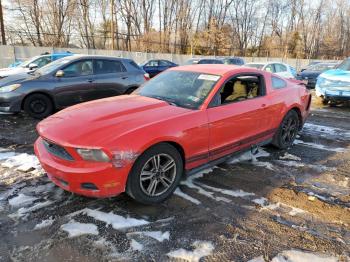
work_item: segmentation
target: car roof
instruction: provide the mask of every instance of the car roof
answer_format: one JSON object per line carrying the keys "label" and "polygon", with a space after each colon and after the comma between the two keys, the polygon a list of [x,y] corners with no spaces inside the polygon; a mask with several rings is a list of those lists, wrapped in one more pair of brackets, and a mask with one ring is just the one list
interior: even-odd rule
{"label": "car roof", "polygon": [[[220,76],[227,74],[225,73],[230,73],[235,71],[240,72],[242,72],[242,67],[234,65],[218,64],[212,65],[214,64],[198,64],[194,65],[186,65],[173,68],[167,70],[176,71],[185,71],[202,73],[207,74],[222,75]],[[262,71],[251,68],[244,68],[244,71],[251,72],[260,72]]]}
{"label": "car roof", "polygon": [[130,60],[131,62],[131,59],[125,58],[116,57],[112,56],[95,55],[94,55],[74,54],[73,55],[64,57],[63,59],[72,60],[80,58],[84,58],[101,59],[113,59],[126,60]]}

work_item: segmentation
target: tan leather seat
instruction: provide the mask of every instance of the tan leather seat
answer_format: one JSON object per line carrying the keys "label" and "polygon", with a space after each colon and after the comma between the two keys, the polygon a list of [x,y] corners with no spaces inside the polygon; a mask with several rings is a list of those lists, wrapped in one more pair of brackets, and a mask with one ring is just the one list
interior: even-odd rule
{"label": "tan leather seat", "polygon": [[237,98],[239,98],[246,99],[248,94],[247,95],[246,85],[242,84],[242,82],[240,81],[236,81],[233,87],[233,93],[224,100],[229,101],[241,100]]}

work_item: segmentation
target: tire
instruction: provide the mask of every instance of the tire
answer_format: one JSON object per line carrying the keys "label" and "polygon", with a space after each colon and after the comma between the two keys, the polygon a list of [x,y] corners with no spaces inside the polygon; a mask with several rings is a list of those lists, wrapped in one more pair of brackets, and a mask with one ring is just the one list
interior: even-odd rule
{"label": "tire", "polygon": [[325,97],[317,97],[317,102],[318,102],[323,105],[327,105],[329,102],[329,100],[324,98]]}
{"label": "tire", "polygon": [[28,113],[31,116],[38,119],[42,119],[52,114],[54,108],[53,105],[52,101],[47,95],[41,94],[34,94],[30,95],[26,98],[25,99],[23,107],[24,111]]}
{"label": "tire", "polygon": [[[162,143],[152,147],[144,152],[136,161],[129,175],[127,183],[126,192],[128,195],[138,202],[145,204],[157,204],[167,199],[175,190],[179,183],[183,173],[183,161],[181,156],[177,149],[166,143]],[[161,171],[162,166],[165,168],[171,168],[166,171]],[[155,166],[158,161],[158,173]]]}
{"label": "tire", "polygon": [[296,111],[294,110],[290,110],[283,119],[273,139],[272,144],[278,148],[281,149],[285,149],[291,146],[292,146],[293,143],[299,130],[300,122],[299,117]]}

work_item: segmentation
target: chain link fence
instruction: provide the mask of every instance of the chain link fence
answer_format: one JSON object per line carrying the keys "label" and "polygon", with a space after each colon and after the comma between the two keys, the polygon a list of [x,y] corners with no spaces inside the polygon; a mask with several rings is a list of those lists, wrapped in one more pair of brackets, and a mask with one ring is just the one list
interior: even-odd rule
{"label": "chain link fence", "polygon": [[[16,61],[23,61],[34,56],[40,55],[46,52],[50,53],[57,52],[62,52],[69,51],[76,54],[103,55],[125,58],[132,58],[135,62],[140,63],[150,59],[164,59],[172,61],[178,64],[184,64],[187,60],[193,57],[190,55],[186,55],[166,53],[155,53],[133,52],[113,50],[88,49],[70,48],[39,47],[26,46],[0,46],[0,68],[6,67]],[[277,61],[286,63],[294,67],[299,70],[314,60],[308,59],[278,58],[266,57],[242,57],[247,62],[258,62]],[[197,58],[202,57],[210,57],[208,56],[193,56]],[[334,60],[322,60],[329,62]]]}

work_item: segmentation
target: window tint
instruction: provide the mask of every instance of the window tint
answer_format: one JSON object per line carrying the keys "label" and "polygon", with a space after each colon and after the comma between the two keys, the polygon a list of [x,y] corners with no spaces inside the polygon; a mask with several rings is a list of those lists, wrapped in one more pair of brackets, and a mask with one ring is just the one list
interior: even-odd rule
{"label": "window tint", "polygon": [[117,73],[126,71],[125,67],[123,65],[120,61],[110,60],[95,60],[95,74],[102,74]]}
{"label": "window tint", "polygon": [[42,57],[40,58],[39,58],[33,61],[32,63],[38,65],[39,69],[40,68],[46,65],[51,62],[51,58],[49,57]]}
{"label": "window tint", "polygon": [[264,81],[262,76],[252,75],[245,75],[243,76],[234,77],[225,83],[221,89],[219,93],[217,93],[215,97],[211,103],[211,106],[216,106],[236,102],[242,101],[258,97],[264,95]]}
{"label": "window tint", "polygon": [[285,65],[281,64],[275,64],[275,68],[277,73],[280,72],[286,72],[287,71],[287,67]]}
{"label": "window tint", "polygon": [[283,80],[277,77],[272,77],[272,88],[274,89],[278,89],[285,88],[287,85],[287,83]]}
{"label": "window tint", "polygon": [[129,64],[136,69],[140,69],[140,68],[134,61],[130,61]]}
{"label": "window tint", "polygon": [[270,64],[265,67],[265,71],[275,73],[276,71],[275,66],[272,64]]}
{"label": "window tint", "polygon": [[158,66],[158,60],[153,60],[149,61],[146,65],[147,66]]}
{"label": "window tint", "polygon": [[63,69],[64,75],[64,77],[75,77],[79,76],[92,75],[93,73],[93,67],[92,60],[84,60],[82,61],[74,62]]}
{"label": "window tint", "polygon": [[159,61],[159,66],[170,66],[171,65],[168,61],[162,60]]}

